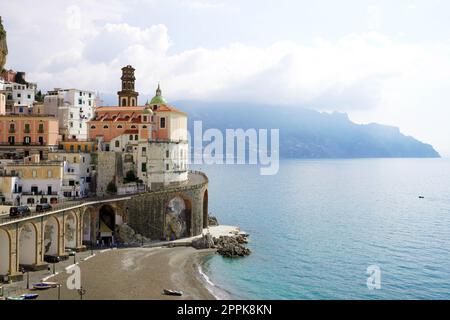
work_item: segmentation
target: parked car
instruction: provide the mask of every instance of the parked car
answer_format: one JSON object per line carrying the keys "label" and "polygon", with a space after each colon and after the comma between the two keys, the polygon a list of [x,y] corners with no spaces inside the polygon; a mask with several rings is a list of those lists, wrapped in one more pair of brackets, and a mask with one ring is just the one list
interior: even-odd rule
{"label": "parked car", "polygon": [[76,254],[76,252],[74,250],[70,249],[66,248],[68,249],[65,249],[65,253],[69,256],[75,256]]}
{"label": "parked car", "polygon": [[36,205],[36,212],[44,212],[51,211],[52,207],[50,204],[46,203],[44,203]]}
{"label": "parked car", "polygon": [[59,256],[49,255],[45,255],[44,257],[44,261],[48,263],[57,263],[61,261],[60,257]]}
{"label": "parked car", "polygon": [[28,206],[19,206],[17,207],[11,207],[10,210],[10,217],[28,216],[29,214],[30,216],[31,212]]}

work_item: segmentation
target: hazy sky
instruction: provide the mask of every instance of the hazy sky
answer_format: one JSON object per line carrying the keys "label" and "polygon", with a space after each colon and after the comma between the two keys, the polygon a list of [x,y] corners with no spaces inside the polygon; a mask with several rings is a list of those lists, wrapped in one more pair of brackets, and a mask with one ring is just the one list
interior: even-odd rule
{"label": "hazy sky", "polygon": [[7,64],[8,68],[27,71],[29,80],[37,82],[41,88],[70,87],[89,89],[112,94],[119,89],[120,66],[131,64],[137,69],[137,89],[143,94],[152,94],[159,80],[167,100],[196,99],[211,101],[247,101],[310,107],[318,110],[347,112],[352,120],[359,123],[376,122],[398,126],[402,132],[434,145],[443,156],[450,156],[450,21],[450,1],[431,0],[419,1],[410,0],[382,1],[355,0],[341,1],[189,0],[64,1],[58,0],[40,1],[0,0],[0,12],[7,30],[10,55]]}

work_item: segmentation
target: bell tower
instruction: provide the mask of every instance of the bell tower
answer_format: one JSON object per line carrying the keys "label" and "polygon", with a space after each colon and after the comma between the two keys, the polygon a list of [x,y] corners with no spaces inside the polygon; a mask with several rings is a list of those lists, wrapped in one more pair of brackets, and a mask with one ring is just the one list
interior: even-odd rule
{"label": "bell tower", "polygon": [[118,92],[119,106],[124,107],[133,106],[137,106],[138,102],[138,97],[139,93],[135,91],[135,77],[134,73],[135,69],[130,65],[122,68],[122,78],[121,76],[122,84],[122,90]]}

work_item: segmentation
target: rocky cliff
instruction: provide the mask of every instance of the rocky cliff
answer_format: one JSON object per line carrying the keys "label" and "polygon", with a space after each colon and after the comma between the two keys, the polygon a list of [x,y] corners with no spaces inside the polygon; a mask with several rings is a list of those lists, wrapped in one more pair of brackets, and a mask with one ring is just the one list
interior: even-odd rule
{"label": "rocky cliff", "polygon": [[6,62],[6,59],[8,52],[6,37],[6,32],[3,26],[1,16],[0,18],[0,72],[2,71]]}

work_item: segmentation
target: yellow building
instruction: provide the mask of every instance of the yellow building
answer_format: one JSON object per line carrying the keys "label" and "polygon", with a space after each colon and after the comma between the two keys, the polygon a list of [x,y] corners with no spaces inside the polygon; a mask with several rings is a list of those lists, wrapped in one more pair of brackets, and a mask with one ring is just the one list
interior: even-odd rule
{"label": "yellow building", "polygon": [[6,184],[1,188],[5,189],[4,194],[10,193],[10,197],[5,201],[12,201],[16,205],[20,204],[53,203],[57,203],[59,198],[63,197],[62,189],[65,163],[60,161],[40,161],[38,155],[25,158],[24,161],[13,161],[4,165],[3,175],[6,177],[15,177],[16,179],[11,178],[9,183],[6,181],[2,181]]}

